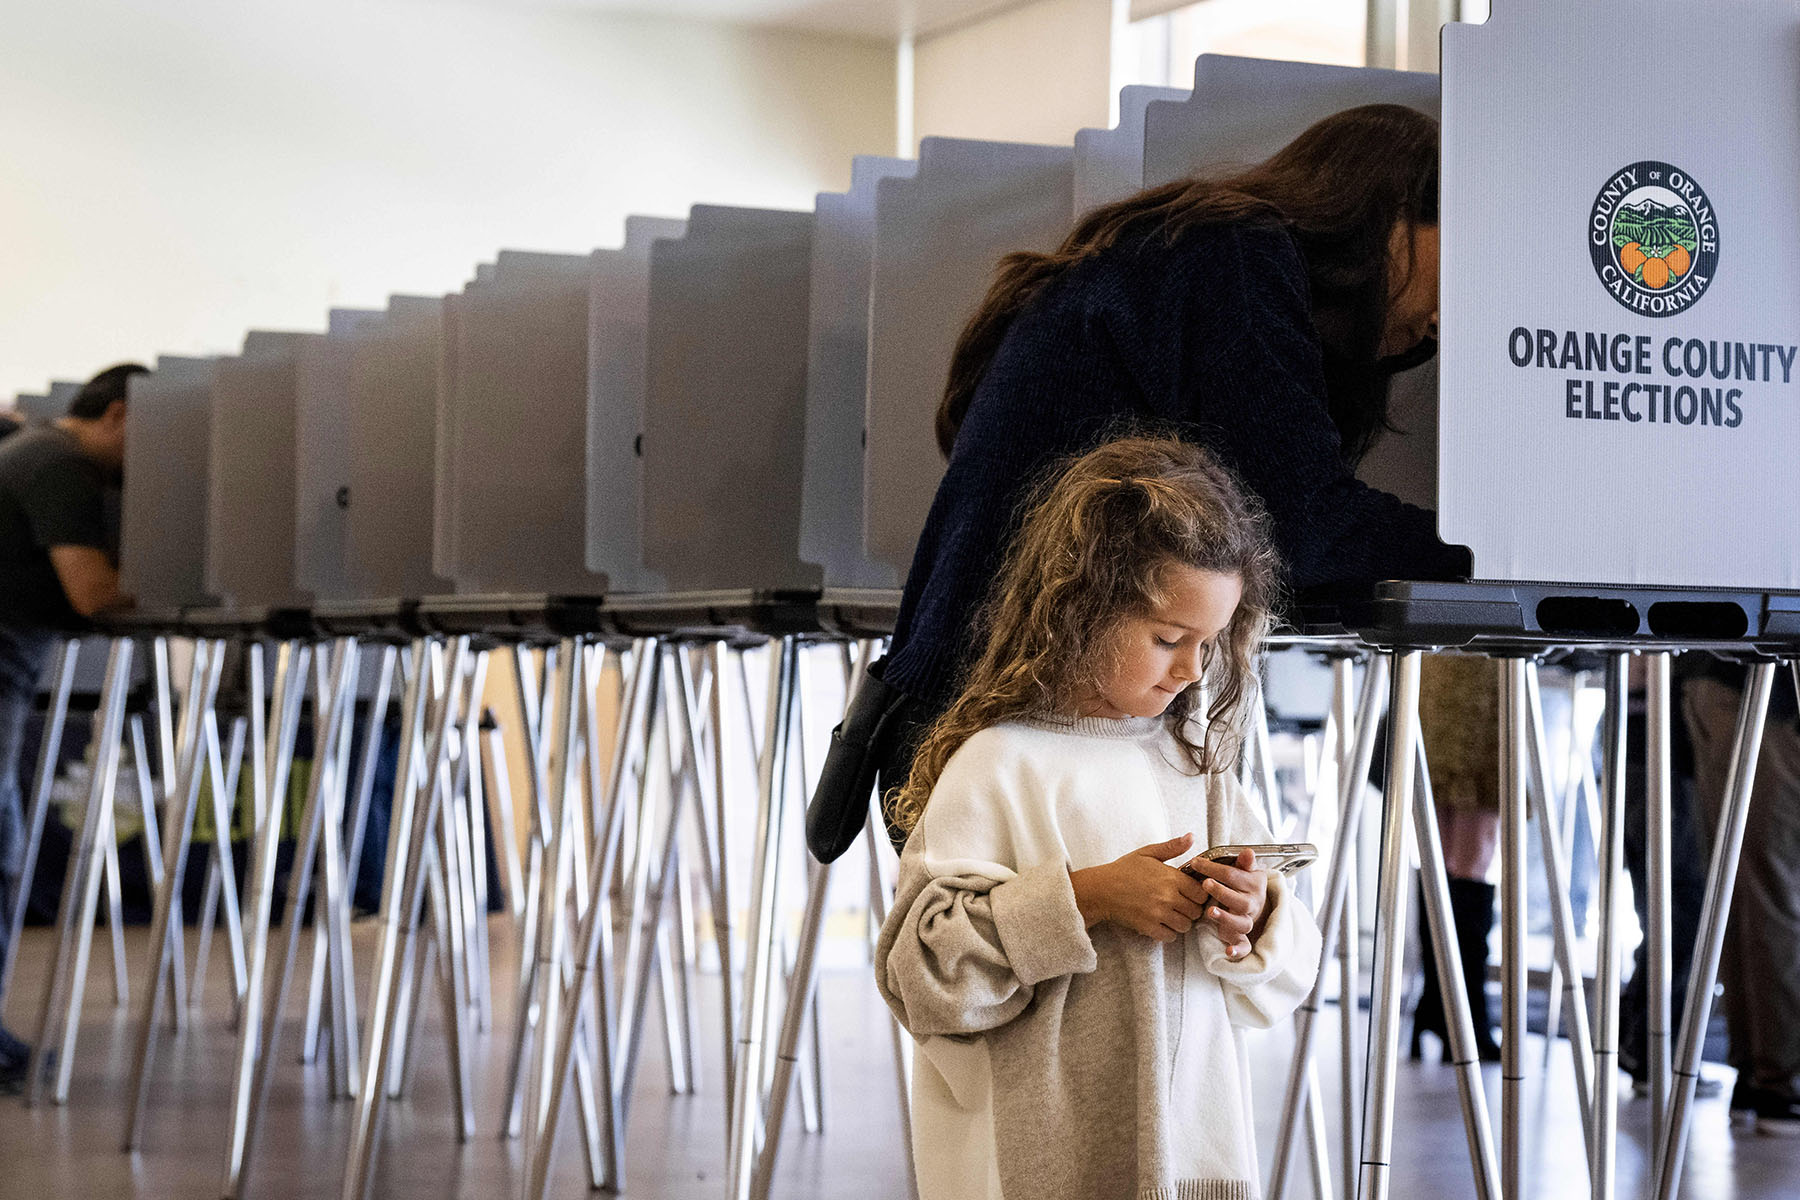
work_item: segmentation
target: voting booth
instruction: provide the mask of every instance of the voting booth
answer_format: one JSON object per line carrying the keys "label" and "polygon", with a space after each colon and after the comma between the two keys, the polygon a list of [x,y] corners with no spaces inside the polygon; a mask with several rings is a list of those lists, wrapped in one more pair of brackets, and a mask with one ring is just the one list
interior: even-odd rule
{"label": "voting booth", "polygon": [[210,606],[218,601],[206,577],[205,556],[208,540],[212,386],[217,367],[216,359],[160,356],[152,372],[129,379],[120,558],[120,586],[145,609],[164,610]]}
{"label": "voting booth", "polygon": [[[1473,549],[1477,577],[1721,588],[1800,589],[1800,485],[1792,465],[1800,439],[1800,295],[1780,250],[1796,228],[1795,180],[1800,169],[1800,97],[1793,11],[1784,5],[1730,0],[1705,7],[1704,34],[1683,39],[1681,81],[1647,87],[1630,61],[1601,45],[1603,29],[1692,27],[1700,12],[1673,0],[1571,7],[1546,0],[1497,0],[1485,26],[1449,26],[1444,39],[1442,462],[1440,525],[1445,538]],[[1515,270],[1494,271],[1495,234],[1504,227],[1533,248]]]}
{"label": "voting booth", "polygon": [[458,593],[538,593],[583,595],[604,593],[607,581],[586,571],[586,447],[590,265],[588,256],[502,251],[489,277],[478,276],[457,299],[445,329],[444,398],[451,412],[447,430],[443,429],[450,486],[444,551],[436,569],[454,580]]}
{"label": "voting booth", "polygon": [[345,335],[350,355],[347,374],[348,505],[345,511],[343,568],[350,593],[361,599],[410,600],[451,591],[452,583],[434,572],[432,553],[440,366],[443,356],[445,300],[433,297],[394,296],[381,319],[357,322]]}
{"label": "voting booth", "polygon": [[[1382,102],[1442,117],[1442,348],[1437,360],[1395,379],[1389,432],[1358,467],[1362,480],[1436,512],[1444,539],[1473,549],[1476,582],[1395,581],[1296,607],[1294,639],[1368,662],[1360,795],[1387,670],[1393,677],[1369,1087],[1344,1089],[1345,1164],[1372,1199],[1386,1191],[1411,849],[1418,849],[1428,910],[1445,875],[1421,813],[1418,656],[1443,648],[1502,657],[1506,1049],[1496,1154],[1477,1061],[1454,1051],[1478,1191],[1516,1195],[1523,1175],[1524,820],[1538,657],[1574,645],[1607,655],[1617,729],[1607,782],[1620,779],[1626,653],[1651,657],[1652,738],[1668,736],[1667,654],[1694,645],[1754,660],[1748,694],[1767,702],[1769,659],[1800,653],[1800,291],[1782,273],[1800,161],[1800,21],[1788,5],[1716,0],[1673,77],[1651,81],[1610,47],[1614,29],[1693,26],[1692,0],[1496,0],[1490,22],[1445,31],[1442,76],[1204,55],[1189,88],[1124,88],[1118,124],[1056,147],[927,137],[916,160],[858,157],[846,192],[818,194],[811,212],[696,204],[683,219],[629,217],[620,246],[577,255],[502,250],[452,296],[392,296],[381,310],[333,310],[322,333],[250,332],[238,355],[164,359],[130,382],[120,579],[148,614],[181,614],[153,636],[206,609],[235,636],[265,636],[270,613],[405,609],[393,625],[296,625],[258,762],[289,759],[304,692],[354,717],[355,685],[307,671],[323,633],[383,640],[382,718],[396,630],[416,637],[405,724],[405,814],[463,807],[454,839],[422,815],[390,887],[414,897],[411,917],[387,901],[378,979],[398,1014],[396,941],[416,934],[427,837],[440,837],[431,868],[474,878],[477,761],[484,646],[557,646],[515,656],[530,774],[538,886],[570,887],[561,838],[591,838],[628,790],[650,806],[652,752],[666,750],[726,844],[724,786],[702,799],[701,760],[724,761],[723,730],[695,731],[723,710],[726,649],[771,641],[748,942],[747,1054],[731,1122],[733,1188],[755,1166],[764,1076],[776,1078],[768,1145],[778,1142],[799,1017],[766,1070],[769,993],[783,973],[780,815],[799,754],[801,640],[869,641],[886,626],[831,618],[833,592],[891,596],[903,583],[944,466],[932,429],[955,343],[1009,251],[1053,251],[1087,213],[1149,187],[1259,164],[1324,116]],[[1606,1186],[1615,1088],[1618,898],[1605,883],[1595,1033],[1571,1031],[1595,1189]],[[688,794],[671,774],[664,872],[644,852],[661,816],[638,808],[624,886],[596,873],[592,914],[670,887]],[[1663,1022],[1653,1135],[1661,1200],[1672,1195],[1698,1042],[1672,1055]],[[1695,997],[1708,997],[1748,799],[1732,797],[1710,873]],[[597,706],[576,709],[603,661],[629,644],[613,778],[602,779]],[[639,1035],[652,972],[675,966],[636,907],[619,921]],[[573,1035],[532,1053],[579,1088],[598,1070]],[[352,1177],[366,1172],[386,1075],[377,1062],[354,1142]],[[264,931],[279,826],[260,836],[251,935]],[[1555,962],[1582,989],[1566,895],[1553,896]],[[1308,1043],[1298,1034],[1278,1156],[1296,1135]],[[79,384],[61,382],[20,404],[30,416],[59,417]],[[592,969],[599,944],[535,925],[542,961],[567,941]],[[1691,80],[1723,80],[1758,103],[1751,116]],[[731,933],[723,848],[717,856],[715,926]],[[457,1073],[468,1002],[447,986]],[[1666,959],[1666,899],[1652,898],[1649,936]],[[789,1010],[808,1003],[811,957],[799,956]],[[319,828],[341,828],[343,796],[324,795]],[[594,789],[580,820],[564,820],[579,777]],[[345,789],[348,741],[319,777]],[[1350,701],[1332,697],[1347,769]],[[327,908],[348,913],[341,881],[328,874]],[[1616,847],[1618,814],[1608,807],[1600,841]],[[533,1195],[552,1150],[533,1146]],[[1651,822],[1666,818],[1667,793],[1652,786]],[[1348,903],[1328,881],[1318,907]]]}
{"label": "voting booth", "polygon": [[804,442],[812,218],[811,213],[696,205],[682,237],[659,239],[651,246],[642,518],[645,562],[673,592],[737,589],[775,590],[817,588],[818,571],[799,560],[800,478]]}
{"label": "voting booth", "polygon": [[612,591],[626,593],[661,592],[667,581],[645,564],[643,547],[644,451],[651,245],[655,240],[681,238],[687,225],[680,220],[633,216],[627,218],[621,247],[594,251],[591,260],[588,344],[588,398],[586,444],[586,563],[589,570],[606,578]]}
{"label": "voting booth", "polygon": [[296,586],[321,601],[342,601],[352,595],[346,561],[347,518],[352,496],[350,488],[350,413],[349,380],[355,333],[381,319],[379,311],[334,309],[329,313],[326,336],[310,340],[301,347],[296,363],[294,572]]}
{"label": "voting booth", "polygon": [[254,330],[247,335],[241,355],[218,359],[212,381],[205,570],[206,588],[232,609],[300,609],[309,606],[312,595],[295,584],[296,446],[299,354],[320,335]]}
{"label": "voting booth", "polygon": [[820,566],[827,588],[898,589],[904,571],[865,552],[864,533],[870,326],[870,297],[877,188],[881,180],[910,178],[918,166],[913,160],[859,156],[853,161],[851,186],[846,193],[820,193],[815,201],[810,291],[800,555],[804,561]]}
{"label": "voting booth", "polygon": [[26,420],[43,421],[53,420],[66,414],[66,404],[62,409],[58,409],[55,400],[48,394],[30,394],[22,393],[15,398],[14,405],[16,412]]}
{"label": "voting booth", "polygon": [[867,555],[905,575],[944,466],[935,441],[933,416],[943,391],[955,342],[989,286],[999,257],[1013,250],[1053,251],[1069,230],[1073,209],[1073,151],[1069,148],[928,137],[922,140],[916,172],[878,180],[869,311],[865,541]]}
{"label": "voting booth", "polygon": [[1073,213],[1076,220],[1096,208],[1128,197],[1145,188],[1145,124],[1149,106],[1155,102],[1181,102],[1191,94],[1183,89],[1130,85],[1120,90],[1118,124],[1111,129],[1082,129],[1074,135]]}

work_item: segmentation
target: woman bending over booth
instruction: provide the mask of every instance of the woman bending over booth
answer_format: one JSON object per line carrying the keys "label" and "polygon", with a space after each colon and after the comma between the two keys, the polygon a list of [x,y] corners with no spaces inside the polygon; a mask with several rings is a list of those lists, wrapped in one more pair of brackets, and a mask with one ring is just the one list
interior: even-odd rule
{"label": "woman bending over booth", "polygon": [[1048,463],[1098,444],[1123,424],[1152,422],[1208,449],[1263,502],[1292,588],[1393,578],[1451,578],[1468,573],[1468,554],[1437,539],[1433,514],[1358,482],[1353,468],[1386,426],[1389,379],[1435,354],[1438,293],[1438,125],[1405,106],[1375,105],[1348,110],[1317,123],[1264,163],[1230,177],[1165,184],[1095,210],[1082,220],[1055,253],[1011,253],[960,339],[937,417],[938,442],[949,459],[909,572],[891,653],[879,671],[904,733],[875,751],[885,799],[905,780],[919,731],[949,705],[970,654],[973,617],[994,578],[1026,488]]}

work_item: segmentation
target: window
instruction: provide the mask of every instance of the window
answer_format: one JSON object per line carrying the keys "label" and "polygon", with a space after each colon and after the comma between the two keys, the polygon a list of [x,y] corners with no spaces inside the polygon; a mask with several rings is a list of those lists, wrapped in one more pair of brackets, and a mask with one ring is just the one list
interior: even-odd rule
{"label": "window", "polygon": [[1159,15],[1130,22],[1124,30],[1125,51],[1118,63],[1130,76],[1118,82],[1180,87],[1191,87],[1194,59],[1207,53],[1358,66],[1364,65],[1367,0],[1201,0]]}

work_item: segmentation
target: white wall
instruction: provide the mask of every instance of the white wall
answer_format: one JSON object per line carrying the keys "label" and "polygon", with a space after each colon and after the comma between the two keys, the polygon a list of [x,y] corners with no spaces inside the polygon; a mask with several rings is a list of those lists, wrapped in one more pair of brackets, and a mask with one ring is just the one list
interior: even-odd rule
{"label": "white wall", "polygon": [[580,251],[615,242],[627,212],[680,214],[695,200],[809,208],[815,191],[846,188],[853,153],[891,153],[896,133],[893,45],[683,20],[432,0],[7,0],[0,18],[0,216],[8,260],[0,275],[0,401],[54,377],[82,377],[118,358],[234,350],[247,327],[321,328],[328,305],[379,305],[389,292],[452,290],[499,247]]}
{"label": "white wall", "polygon": [[936,135],[1069,145],[1079,128],[1107,126],[1112,100],[1112,0],[1035,0],[974,23],[918,40],[914,53],[914,132],[917,137]]}

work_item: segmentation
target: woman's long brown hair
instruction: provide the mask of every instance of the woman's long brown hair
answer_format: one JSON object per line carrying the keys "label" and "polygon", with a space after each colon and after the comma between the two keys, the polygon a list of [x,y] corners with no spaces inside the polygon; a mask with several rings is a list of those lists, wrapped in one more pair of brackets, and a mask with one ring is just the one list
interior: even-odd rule
{"label": "woman's long brown hair", "polygon": [[[1256,659],[1278,599],[1281,566],[1263,509],[1207,451],[1177,439],[1133,437],[1113,441],[1063,464],[1037,490],[983,612],[986,645],[950,708],[925,731],[907,781],[893,798],[891,816],[907,832],[916,824],[949,757],[976,732],[1012,717],[1033,714],[1071,715],[1092,694],[1117,648],[1115,637],[1123,619],[1155,608],[1170,564],[1238,575],[1244,588],[1237,610],[1208,652],[1202,680],[1174,697],[1163,717],[1196,771],[1229,770],[1241,746]],[[1207,705],[1203,723],[1189,723],[1204,695]]]}
{"label": "woman's long brown hair", "polygon": [[[947,458],[976,389],[1014,318],[1069,268],[1129,238],[1155,233],[1168,244],[1196,226],[1263,219],[1287,228],[1297,238],[1307,267],[1315,316],[1330,351],[1353,363],[1374,364],[1389,305],[1389,243],[1396,223],[1438,224],[1439,123],[1411,108],[1386,104],[1355,107],[1317,122],[1268,160],[1243,172],[1216,179],[1189,179],[1151,188],[1087,213],[1054,253],[1014,252],[1002,258],[986,296],[958,339],[936,419],[936,438]],[[1386,424],[1386,385],[1376,389],[1348,389],[1333,397],[1332,416],[1343,436],[1346,459],[1358,460]]]}

